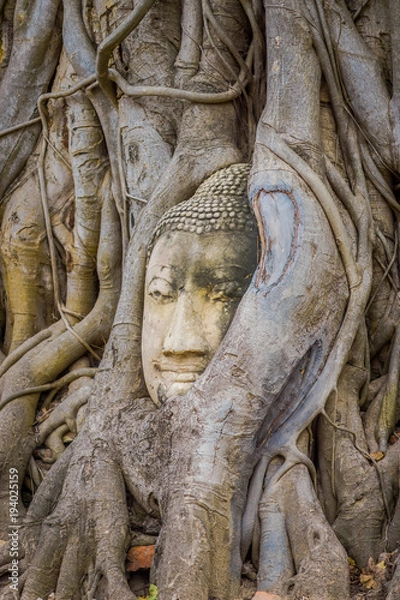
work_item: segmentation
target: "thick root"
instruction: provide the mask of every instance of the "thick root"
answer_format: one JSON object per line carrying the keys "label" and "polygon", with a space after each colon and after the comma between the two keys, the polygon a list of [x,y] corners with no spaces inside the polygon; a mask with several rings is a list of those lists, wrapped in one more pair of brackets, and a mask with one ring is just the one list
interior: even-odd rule
{"label": "thick root", "polygon": [[[322,511],[307,469],[304,465],[296,465],[282,476],[276,483],[269,484],[272,489],[267,486],[266,495],[260,505],[261,534],[260,561],[258,580],[258,589],[293,600],[304,597],[314,600],[344,600],[349,597],[350,590],[346,552],[334,534]],[[277,538],[277,527],[274,531],[274,516],[270,513],[273,506],[280,519],[276,524],[282,535]],[[293,571],[297,574],[290,576]]]}

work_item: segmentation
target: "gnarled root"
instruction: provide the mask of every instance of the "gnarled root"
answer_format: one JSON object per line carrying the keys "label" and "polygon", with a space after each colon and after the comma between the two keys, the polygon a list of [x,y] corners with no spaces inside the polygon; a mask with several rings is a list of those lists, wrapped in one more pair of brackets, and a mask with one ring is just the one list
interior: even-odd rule
{"label": "gnarled root", "polygon": [[253,540],[253,554],[258,565],[258,590],[276,594],[281,597],[293,600],[304,596],[316,600],[335,600],[349,598],[349,584],[346,552],[336,537],[323,512],[315,491],[308,468],[304,465],[297,464],[280,476],[283,466],[282,459],[275,459],[268,468],[264,493],[259,505],[258,514],[259,519],[254,531]]}
{"label": "gnarled root", "polygon": [[311,481],[310,475],[306,467],[301,464],[292,468],[282,479],[286,480],[282,491],[285,509],[288,536],[293,553],[294,562],[297,573],[289,585],[289,598],[294,599],[305,596],[313,600],[344,600],[349,597],[349,584],[347,554],[335,535],[325,517]]}
{"label": "gnarled root", "polygon": [[46,598],[55,589],[57,597],[72,597],[82,587],[87,592],[94,593],[101,575],[105,577],[113,596],[125,600],[136,600],[130,591],[124,575],[124,566],[128,535],[128,519],[124,486],[113,448],[103,435],[97,449],[88,443],[87,431],[82,433],[74,452],[68,465],[63,465],[62,471],[68,466],[68,474],[56,508],[44,522],[42,527],[37,527],[48,511],[51,491],[55,492],[52,502],[57,498],[61,478],[56,477],[54,483],[56,489],[51,490],[49,478],[30,509],[27,520],[29,537],[27,541],[30,554],[37,547],[32,564],[28,570],[26,583],[22,596],[22,600],[35,600],[39,597]]}
{"label": "gnarled root", "polygon": [[[63,322],[57,323],[50,328],[51,336],[21,358],[5,375],[2,382],[2,422],[3,450],[0,456],[2,485],[7,488],[8,468],[17,467],[21,482],[28,461],[36,442],[31,428],[35,418],[35,411],[39,393],[24,396],[24,390],[53,380],[72,363],[85,353],[86,348],[81,343],[82,338],[89,344],[102,344],[108,335],[119,294],[120,278],[119,223],[112,197],[109,193],[104,200],[97,265],[100,287],[100,291],[96,304],[88,316],[74,326],[74,331],[66,330]],[[19,391],[22,396],[5,404],[8,397]],[[7,514],[7,501],[0,503],[0,512]],[[0,521],[6,525],[8,519],[4,516]]]}

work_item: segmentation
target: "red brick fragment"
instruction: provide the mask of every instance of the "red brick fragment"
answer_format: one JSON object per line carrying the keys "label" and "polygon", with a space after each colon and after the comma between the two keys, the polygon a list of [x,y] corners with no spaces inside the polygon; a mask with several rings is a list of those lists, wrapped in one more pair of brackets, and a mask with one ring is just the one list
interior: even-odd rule
{"label": "red brick fragment", "polygon": [[133,572],[142,569],[148,569],[151,567],[155,551],[155,545],[149,545],[147,546],[136,546],[129,549],[127,556],[127,565],[126,567],[127,571]]}

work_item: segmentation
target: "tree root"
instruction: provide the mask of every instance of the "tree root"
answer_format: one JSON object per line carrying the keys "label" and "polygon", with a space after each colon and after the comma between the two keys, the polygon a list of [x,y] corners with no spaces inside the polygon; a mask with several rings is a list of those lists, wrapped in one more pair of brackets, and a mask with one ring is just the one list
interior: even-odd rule
{"label": "tree root", "polygon": [[116,105],[114,90],[109,81],[108,76],[108,65],[109,59],[114,49],[137,27],[140,22],[146,15],[153,5],[156,0],[141,0],[135,7],[129,16],[124,22],[105,39],[101,43],[97,50],[96,63],[96,73],[98,83]]}
{"label": "tree root", "polygon": [[[38,526],[38,516],[42,520],[45,515],[42,491],[37,492],[41,497],[35,498],[26,520],[32,524],[29,531],[30,549],[37,548],[32,565],[28,570],[27,581],[22,594],[22,600],[35,600],[39,596],[45,598],[53,589],[61,597],[70,597],[78,591],[83,576],[92,571],[94,578],[87,580],[88,593],[94,595],[100,575],[105,576],[114,596],[126,600],[137,599],[130,591],[124,575],[125,550],[127,538],[127,517],[124,487],[120,473],[112,458],[113,452],[109,445],[95,451],[85,449],[85,443],[81,438],[81,450],[76,452],[70,464],[63,493],[55,511],[44,523],[43,527]],[[98,480],[107,481],[105,495],[99,496]],[[50,501],[51,495],[46,491],[47,480],[44,492]],[[66,460],[62,458],[55,466],[56,470],[60,462]],[[57,487],[60,480],[57,473]],[[40,532],[40,539],[35,538]],[[65,472],[65,463],[62,470]],[[89,519],[89,514],[94,520]],[[95,455],[97,460],[93,461]]]}
{"label": "tree root", "polygon": [[96,368],[88,368],[71,372],[58,380],[54,381],[51,383],[41,385],[30,388],[26,388],[7,397],[1,400],[0,405],[0,410],[4,408],[8,403],[22,396],[27,396],[33,394],[37,394],[46,391],[56,389],[58,390],[75,380],[81,377],[94,377],[97,370]]}
{"label": "tree root", "polygon": [[261,532],[261,540],[259,560],[260,564],[258,575],[258,590],[276,594],[280,598],[295,599],[305,597],[315,600],[333,600],[349,598],[349,579],[347,573],[347,557],[346,553],[334,534],[323,513],[312,484],[308,470],[302,465],[298,465],[287,471],[278,481],[275,477],[267,481],[266,491],[260,504],[259,513]]}
{"label": "tree root", "polygon": [[[89,315],[74,327],[79,337],[86,339],[90,343],[102,343],[108,334],[119,293],[120,261],[118,231],[118,221],[112,198],[108,197],[104,202],[98,255],[97,259],[100,284],[100,292],[97,302]],[[51,381],[61,372],[84,353],[84,349],[77,337],[64,329],[62,322],[52,327],[52,337],[44,341],[18,361],[7,373],[3,380],[3,398],[30,387],[43,384],[47,381]],[[7,450],[2,453],[1,460],[2,479],[7,477],[9,466],[17,467],[21,481],[28,460],[33,449],[34,437],[31,432],[38,397],[38,393],[23,397],[8,404],[3,410],[3,420],[2,425],[5,437],[11,435],[10,443],[5,446]],[[17,448],[20,443],[17,461],[11,448]],[[1,511],[6,510],[6,506],[1,503]],[[71,373],[69,377],[77,377]],[[1,521],[6,524],[6,518]]]}
{"label": "tree root", "polygon": [[[46,89],[53,75],[59,56],[61,41],[59,0],[47,0],[45,6],[40,2],[34,2],[24,6],[20,13],[22,19],[13,40],[13,51],[0,85],[0,129],[5,129],[16,122],[23,122],[33,117],[37,99],[42,90]],[[1,154],[0,169],[1,173],[0,196],[2,196],[14,179],[18,176],[35,146],[40,130],[37,124],[24,130],[9,135],[1,140]],[[36,69],[37,64],[41,64],[40,72]],[[10,96],[15,100],[10,103]]]}
{"label": "tree root", "polygon": [[37,437],[38,444],[42,444],[50,433],[59,426],[64,423],[68,426],[69,430],[75,433],[77,432],[76,425],[76,418],[78,410],[88,401],[91,391],[91,386],[86,385],[70,395],[59,405],[50,414],[38,427],[39,431]]}

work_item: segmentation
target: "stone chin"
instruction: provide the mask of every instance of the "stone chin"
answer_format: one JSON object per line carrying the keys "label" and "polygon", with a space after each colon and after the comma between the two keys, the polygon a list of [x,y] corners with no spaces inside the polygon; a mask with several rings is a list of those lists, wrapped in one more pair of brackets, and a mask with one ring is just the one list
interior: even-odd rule
{"label": "stone chin", "polygon": [[174,381],[167,384],[161,383],[158,388],[157,393],[158,398],[160,401],[164,401],[174,396],[181,396],[186,394],[190,390],[194,383],[201,374],[195,374],[197,375],[185,381]]}

